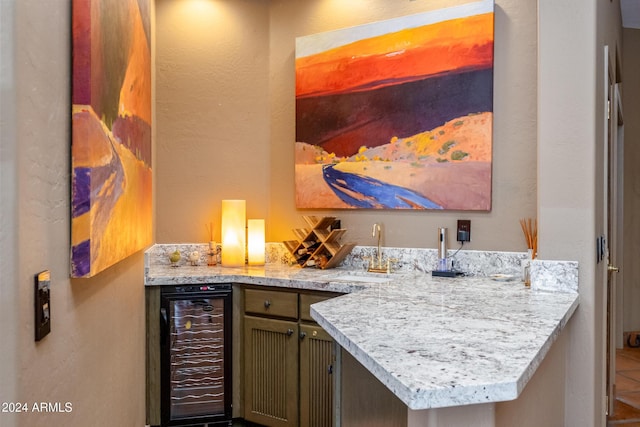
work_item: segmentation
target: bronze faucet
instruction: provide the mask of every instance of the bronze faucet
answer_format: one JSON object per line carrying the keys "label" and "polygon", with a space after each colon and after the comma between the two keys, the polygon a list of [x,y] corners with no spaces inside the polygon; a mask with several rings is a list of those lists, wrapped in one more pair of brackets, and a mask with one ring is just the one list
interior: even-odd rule
{"label": "bronze faucet", "polygon": [[[383,266],[382,258],[381,245],[381,228],[379,224],[375,223],[372,230],[372,236],[375,237],[377,232],[378,236],[377,247],[377,257],[375,255],[372,255],[370,265],[367,272],[384,273],[390,273],[390,262],[388,259],[385,266]],[[376,264],[376,257],[378,262]]]}

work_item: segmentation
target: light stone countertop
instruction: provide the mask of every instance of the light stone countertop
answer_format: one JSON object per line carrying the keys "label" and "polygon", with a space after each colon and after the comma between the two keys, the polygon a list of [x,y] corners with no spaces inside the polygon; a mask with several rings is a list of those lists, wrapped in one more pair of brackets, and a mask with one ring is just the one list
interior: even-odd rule
{"label": "light stone countertop", "polygon": [[499,282],[486,278],[435,278],[424,274],[385,284],[371,284],[363,291],[311,305],[311,315],[330,335],[410,408],[414,410],[513,400],[517,398],[578,306],[578,293],[538,291],[525,288],[521,282]]}
{"label": "light stone countertop", "polygon": [[[306,269],[278,264],[269,264],[261,267],[181,266],[177,268],[150,261],[145,266],[145,286],[209,283],[234,283],[337,292],[347,294],[311,306],[311,315],[334,339],[410,408],[414,410],[513,400],[517,398],[578,306],[577,282],[559,291],[544,290],[544,286],[525,288],[520,280],[498,281],[485,277],[434,278],[428,273],[420,271],[407,271],[385,275],[340,268],[328,270]],[[560,262],[559,271],[569,271],[569,277],[577,277],[577,263]],[[548,275],[541,274],[538,282],[553,281]]]}

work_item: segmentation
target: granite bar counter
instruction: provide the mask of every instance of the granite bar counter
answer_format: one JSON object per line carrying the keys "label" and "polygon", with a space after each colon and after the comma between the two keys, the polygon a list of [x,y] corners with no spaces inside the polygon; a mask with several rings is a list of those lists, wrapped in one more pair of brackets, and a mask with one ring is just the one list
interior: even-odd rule
{"label": "granite bar counter", "polygon": [[427,275],[410,277],[384,284],[374,284],[359,292],[313,305],[311,309],[312,317],[343,347],[411,409],[426,409],[511,400],[517,398],[578,305],[578,295],[574,293],[555,293],[524,288],[522,282],[499,282],[486,278],[433,278]]}
{"label": "granite bar counter", "polygon": [[[377,275],[354,269],[347,261],[346,267],[331,270],[305,269],[276,262],[262,267],[227,268],[219,266],[211,267],[204,265],[173,268],[164,260],[168,247],[153,247],[146,255],[145,286],[223,282],[337,292],[345,295],[312,305],[310,314],[333,338],[411,410],[419,410],[506,401],[517,399],[578,306],[577,279],[577,262],[536,261],[532,262],[532,287],[525,287],[517,274],[496,275],[491,269],[477,272],[472,276],[453,278],[435,278],[427,271],[405,269],[394,273]],[[520,269],[499,261],[499,269],[513,273]]]}

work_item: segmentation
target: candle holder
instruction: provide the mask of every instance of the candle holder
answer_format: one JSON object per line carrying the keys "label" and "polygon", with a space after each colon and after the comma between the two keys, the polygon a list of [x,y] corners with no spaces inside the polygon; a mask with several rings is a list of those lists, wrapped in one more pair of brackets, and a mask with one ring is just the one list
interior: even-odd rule
{"label": "candle holder", "polygon": [[222,215],[221,224],[222,246],[222,267],[241,267],[245,265],[246,235],[246,200],[222,200]]}
{"label": "candle holder", "polygon": [[248,243],[247,247],[248,259],[248,265],[265,265],[265,219],[248,219]]}

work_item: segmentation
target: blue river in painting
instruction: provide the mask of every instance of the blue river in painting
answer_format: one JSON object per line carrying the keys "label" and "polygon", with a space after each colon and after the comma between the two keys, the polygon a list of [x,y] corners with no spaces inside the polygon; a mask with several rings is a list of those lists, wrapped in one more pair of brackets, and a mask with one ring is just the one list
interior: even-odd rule
{"label": "blue river in painting", "polygon": [[344,172],[335,169],[336,164],[323,165],[323,176],[325,181],[339,198],[350,206],[358,208],[399,209],[443,209],[441,206],[419,194],[406,188],[389,184],[363,175]]}

